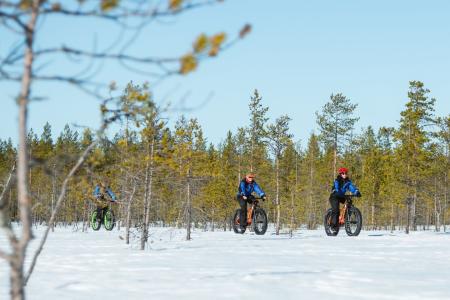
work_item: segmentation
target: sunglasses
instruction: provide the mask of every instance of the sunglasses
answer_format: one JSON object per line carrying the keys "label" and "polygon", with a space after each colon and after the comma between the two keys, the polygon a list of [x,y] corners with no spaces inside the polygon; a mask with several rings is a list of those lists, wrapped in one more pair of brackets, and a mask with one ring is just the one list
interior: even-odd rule
{"label": "sunglasses", "polygon": [[340,175],[347,175],[347,173],[340,173]]}

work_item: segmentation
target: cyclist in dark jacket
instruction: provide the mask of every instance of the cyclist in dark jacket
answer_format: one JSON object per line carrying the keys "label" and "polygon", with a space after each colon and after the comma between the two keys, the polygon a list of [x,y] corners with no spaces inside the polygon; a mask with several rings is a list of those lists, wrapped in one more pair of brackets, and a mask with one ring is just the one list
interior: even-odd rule
{"label": "cyclist in dark jacket", "polygon": [[333,232],[337,231],[338,224],[339,210],[339,204],[345,202],[345,196],[346,192],[350,192],[357,197],[361,197],[361,194],[357,188],[348,177],[348,168],[340,168],[338,171],[339,173],[333,184],[332,191],[329,200],[332,210],[330,227]]}
{"label": "cyclist in dark jacket", "polygon": [[241,228],[245,228],[247,225],[247,203],[252,203],[255,197],[253,195],[254,191],[260,197],[261,197],[263,201],[266,199],[266,194],[262,189],[254,180],[255,176],[253,173],[249,173],[240,182],[238,190],[237,199],[239,203],[241,208],[240,215],[240,224]]}

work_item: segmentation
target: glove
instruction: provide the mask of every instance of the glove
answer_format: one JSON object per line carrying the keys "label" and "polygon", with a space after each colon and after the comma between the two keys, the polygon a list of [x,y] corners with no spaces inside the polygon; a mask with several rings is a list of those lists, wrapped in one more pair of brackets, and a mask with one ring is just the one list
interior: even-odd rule
{"label": "glove", "polygon": [[265,196],[267,195],[264,195],[260,198],[264,201],[265,201],[267,197]]}
{"label": "glove", "polygon": [[358,190],[355,195],[357,197],[361,197],[362,196],[360,192]]}

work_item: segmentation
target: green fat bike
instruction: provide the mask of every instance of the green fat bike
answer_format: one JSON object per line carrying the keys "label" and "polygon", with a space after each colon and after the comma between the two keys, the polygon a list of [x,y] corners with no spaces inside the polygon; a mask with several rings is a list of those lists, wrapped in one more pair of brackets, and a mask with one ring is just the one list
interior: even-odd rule
{"label": "green fat bike", "polygon": [[114,213],[112,207],[114,203],[113,201],[110,201],[108,205],[109,206],[104,207],[103,209],[99,210],[96,209],[91,212],[90,217],[90,223],[91,227],[94,231],[98,231],[103,223],[104,227],[107,231],[112,231],[115,226],[116,222]]}

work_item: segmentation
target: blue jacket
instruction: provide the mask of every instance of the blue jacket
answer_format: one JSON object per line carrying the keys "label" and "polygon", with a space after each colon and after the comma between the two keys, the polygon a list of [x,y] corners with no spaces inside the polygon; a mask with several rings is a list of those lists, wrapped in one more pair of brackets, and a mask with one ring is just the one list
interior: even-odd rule
{"label": "blue jacket", "polygon": [[357,187],[352,184],[351,180],[345,180],[341,187],[339,187],[339,182],[337,178],[334,182],[332,190],[332,192],[336,193],[338,196],[343,197],[344,197],[347,191],[350,191],[354,196],[358,191]]}
{"label": "blue jacket", "polygon": [[[94,197],[98,198],[102,196],[101,189],[99,185],[97,185],[93,193]],[[116,201],[116,196],[108,186],[105,190],[106,193],[110,196],[112,201]]]}
{"label": "blue jacket", "polygon": [[244,178],[240,183],[238,191],[238,196],[245,196],[247,197],[251,196],[253,192],[255,192],[261,197],[265,195],[265,193],[258,184],[254,181],[252,183],[248,184]]}

